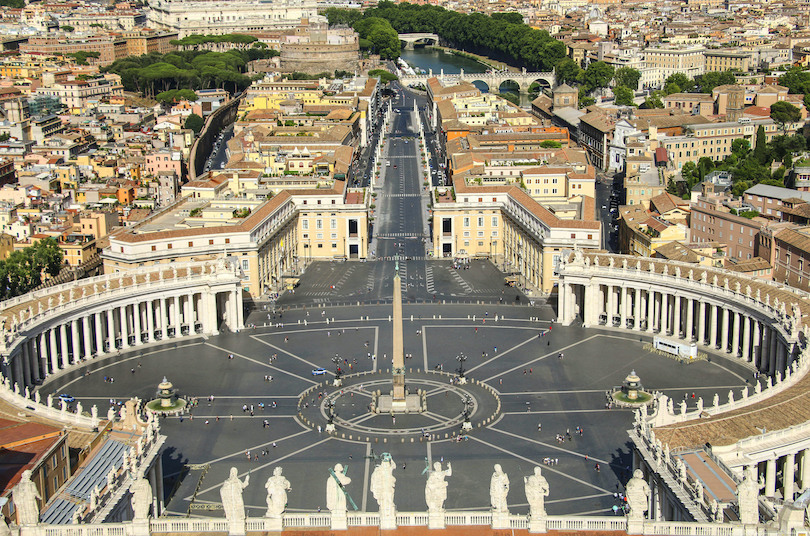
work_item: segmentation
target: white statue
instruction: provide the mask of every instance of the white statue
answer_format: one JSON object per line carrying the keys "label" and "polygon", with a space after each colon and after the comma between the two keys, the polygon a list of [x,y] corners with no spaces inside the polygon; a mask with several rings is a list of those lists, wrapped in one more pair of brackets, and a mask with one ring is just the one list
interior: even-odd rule
{"label": "white statue", "polygon": [[744,479],[738,484],[736,492],[737,496],[738,508],[740,516],[740,522],[744,525],[754,525],[759,523],[759,509],[758,500],[759,486],[755,474],[755,466],[752,465],[746,468]]}
{"label": "white statue", "polygon": [[151,486],[148,479],[144,478],[143,472],[141,472],[138,478],[134,480],[130,487],[131,497],[131,505],[133,512],[133,521],[138,522],[146,521],[148,517],[151,504],[153,499]]}
{"label": "white statue", "polygon": [[549,485],[547,480],[542,475],[541,467],[537,466],[534,469],[534,474],[528,477],[524,477],[525,492],[530,508],[530,514],[532,518],[545,517],[546,513],[544,506],[544,500],[549,494]]}
{"label": "white statue", "polygon": [[640,521],[644,519],[644,513],[648,508],[648,503],[650,495],[650,487],[643,477],[643,472],[639,469],[635,469],[633,476],[628,482],[626,486],[626,496],[628,505],[630,509],[628,516],[629,520]]}
{"label": "white statue", "polygon": [[495,464],[493,473],[491,477],[490,486],[490,494],[491,504],[493,512],[498,512],[502,513],[507,512],[507,498],[509,490],[509,481],[508,476],[504,473],[500,464]]}
{"label": "white statue", "polygon": [[372,473],[370,481],[370,491],[378,504],[381,517],[386,516],[390,517],[395,515],[396,511],[394,501],[394,496],[396,479],[393,474],[395,467],[395,463],[389,455],[383,455],[381,462],[376,466]]}
{"label": "white statue", "polygon": [[698,414],[702,413],[704,408],[704,403],[702,397],[699,397],[697,401],[697,410]]}
{"label": "white statue", "polygon": [[442,512],[444,509],[443,505],[447,497],[447,488],[448,484],[444,478],[452,476],[452,469],[450,461],[446,470],[443,470],[441,462],[435,462],[426,482],[425,493],[425,497],[429,512]]}
{"label": "white statue", "polygon": [[115,410],[112,406],[108,409],[107,416],[107,420],[111,422],[115,422]]}
{"label": "white statue", "polygon": [[265,487],[267,491],[267,508],[266,517],[280,518],[286,508],[287,502],[287,492],[291,490],[291,484],[282,474],[282,467],[274,467],[273,474],[266,482]]}
{"label": "white statue", "polygon": [[351,479],[344,473],[344,467],[339,463],[334,466],[334,476],[331,473],[327,481],[326,500],[327,508],[333,513],[345,513],[347,510],[345,488],[351,483]]}
{"label": "white statue", "polygon": [[699,504],[703,503],[704,492],[703,483],[699,480],[695,480],[695,501]]}
{"label": "white statue", "polygon": [[220,494],[226,517],[231,522],[245,519],[245,511],[242,493],[249,483],[249,475],[246,476],[244,481],[239,480],[237,467],[231,467],[229,476],[220,489]]}
{"label": "white statue", "polygon": [[36,500],[41,500],[41,497],[34,482],[31,479],[32,471],[28,469],[22,473],[20,482],[12,488],[12,497],[17,514],[17,525],[36,525],[39,521],[39,506]]}

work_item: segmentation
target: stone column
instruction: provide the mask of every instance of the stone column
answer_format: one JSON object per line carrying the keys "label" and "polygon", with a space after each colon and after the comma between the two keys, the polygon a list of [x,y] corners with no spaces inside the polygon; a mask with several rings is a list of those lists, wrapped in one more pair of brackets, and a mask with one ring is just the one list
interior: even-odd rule
{"label": "stone column", "polygon": [[22,363],[23,385],[30,386],[33,384],[32,379],[31,366],[31,362],[28,344],[25,342],[21,344],[21,352],[17,357]]}
{"label": "stone column", "polygon": [[765,489],[764,492],[765,496],[770,497],[774,497],[775,493],[776,477],[776,458],[772,458],[766,461]]}
{"label": "stone column", "polygon": [[135,338],[135,346],[140,345],[142,341],[141,312],[141,302],[134,302],[133,305],[133,326]]}
{"label": "stone column", "polygon": [[768,355],[768,374],[773,375],[775,371],[778,336],[777,332],[774,328],[769,328],[769,337],[770,341]]}
{"label": "stone column", "polygon": [[51,362],[52,372],[54,375],[59,369],[59,362],[58,358],[59,354],[57,344],[57,331],[58,327],[50,328],[50,347],[49,354]]}
{"label": "stone column", "polygon": [[[585,327],[593,327],[598,322],[595,322],[593,316],[594,316],[593,312],[595,309],[595,302],[597,295],[593,284],[587,284],[584,288],[583,320]],[[216,299],[216,295],[212,295],[214,298],[214,302]]]}
{"label": "stone column", "polygon": [[173,300],[174,306],[174,337],[179,337],[181,334],[181,324],[182,322],[180,306],[180,296],[175,296]]}
{"label": "stone column", "polygon": [[81,352],[80,347],[78,319],[71,320],[71,338],[73,354],[73,362],[74,364],[79,362],[81,357]]}
{"label": "stone column", "polygon": [[107,309],[107,332],[109,351],[114,353],[116,349],[116,333],[114,317],[112,309]]}
{"label": "stone column", "polygon": [[729,311],[727,307],[722,307],[722,318],[721,320],[722,324],[720,332],[721,338],[721,352],[728,352],[728,333],[730,329],[729,322]]}
{"label": "stone column", "polygon": [[777,339],[776,360],[776,366],[775,370],[780,373],[784,373],[786,369],[787,351],[786,347],[782,341]]}
{"label": "stone column", "polygon": [[698,332],[698,344],[705,344],[706,338],[705,339],[706,331],[706,305],[705,301],[700,301],[699,304]]}
{"label": "stone column", "polygon": [[761,333],[760,324],[756,319],[752,318],[751,319],[753,329],[752,346],[752,351],[751,360],[759,370],[760,362],[760,355],[761,351],[763,334]]}
{"label": "stone column", "polygon": [[60,336],[60,340],[61,360],[63,369],[67,369],[70,364],[69,357],[68,347],[67,332],[67,325],[63,323],[59,327]]}
{"label": "stone column", "polygon": [[48,371],[48,362],[50,353],[48,344],[49,340],[47,335],[47,331],[44,331],[39,334],[39,338],[40,358],[43,362],[43,369],[47,377]]}
{"label": "stone column", "polygon": [[792,501],[793,499],[795,488],[795,453],[789,453],[784,458],[782,474],[783,488],[783,498],[787,501]]}
{"label": "stone column", "polygon": [[634,324],[633,328],[636,332],[640,330],[641,312],[641,290],[638,286],[635,290],[635,297],[633,306],[634,308]]}
{"label": "stone column", "polygon": [[687,313],[686,340],[690,342],[694,340],[694,300],[688,298],[686,299]]}
{"label": "stone column", "polygon": [[567,315],[567,309],[568,283],[562,283],[558,285],[558,303],[557,320],[561,325],[566,325]]}
{"label": "stone column", "polygon": [[652,290],[648,290],[647,293],[646,303],[647,313],[647,327],[646,332],[653,332],[654,321],[655,317],[654,312],[655,292]]}
{"label": "stone column", "polygon": [[804,449],[802,452],[802,489],[810,487],[810,449]]}
{"label": "stone column", "polygon": [[102,316],[101,312],[97,312],[93,315],[95,318],[95,329],[96,351],[96,355],[103,355],[104,353],[103,337],[102,320]]}
{"label": "stone column", "polygon": [[244,314],[243,295],[241,289],[237,288],[234,292],[235,297],[235,301],[237,322],[237,329],[244,329]]}
{"label": "stone column", "polygon": [[742,345],[742,356],[744,360],[748,361],[752,361],[752,357],[750,345],[751,329],[751,318],[744,314],[742,317],[743,326]]}
{"label": "stone column", "polygon": [[681,314],[682,304],[680,295],[676,294],[674,297],[673,329],[674,338],[681,339]]}
{"label": "stone column", "polygon": [[710,310],[711,318],[711,329],[709,335],[711,348],[717,348],[718,344],[719,319],[720,307],[719,305],[712,305]]}
{"label": "stone column", "polygon": [[620,289],[620,327],[624,330],[627,326],[627,307],[628,293],[626,287],[622,286]]}
{"label": "stone column", "polygon": [[734,312],[734,326],[732,344],[732,353],[734,357],[738,357],[740,353],[740,347],[741,313],[737,312]]}
{"label": "stone column", "polygon": [[89,359],[92,355],[91,345],[90,328],[89,322],[90,324],[91,315],[87,315],[82,318],[83,349],[83,353],[82,357],[85,359]]}
{"label": "stone column", "polygon": [[[606,285],[607,301],[607,326],[613,326],[613,317],[616,313],[615,292],[615,287],[612,285]],[[231,302],[232,294],[231,292],[231,297],[229,297],[229,303]]]}
{"label": "stone column", "polygon": [[124,305],[119,308],[120,312],[121,338],[122,336],[122,348],[126,349],[130,347],[129,340],[129,332],[128,309],[128,305]]}
{"label": "stone column", "polygon": [[42,378],[41,373],[41,357],[38,351],[37,347],[37,343],[36,339],[30,339],[29,342],[29,349],[32,361],[32,368],[33,378],[35,382],[39,382]]}
{"label": "stone column", "polygon": [[154,316],[154,304],[152,299],[147,301],[146,312],[147,310],[147,323],[146,321],[148,331],[147,340],[151,342],[155,340],[154,335],[155,331]]}
{"label": "stone column", "polygon": [[168,338],[167,325],[167,318],[166,303],[164,298],[159,298],[160,317],[161,339],[163,342]]}

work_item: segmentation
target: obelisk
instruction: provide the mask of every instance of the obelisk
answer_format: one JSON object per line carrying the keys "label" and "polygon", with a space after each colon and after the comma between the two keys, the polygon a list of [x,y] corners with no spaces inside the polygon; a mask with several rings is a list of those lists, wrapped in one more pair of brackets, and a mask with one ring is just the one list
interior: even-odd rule
{"label": "obelisk", "polygon": [[392,339],[393,345],[392,354],[393,358],[392,367],[393,380],[392,405],[394,408],[406,406],[405,374],[404,365],[404,353],[401,285],[401,281],[398,270],[398,261],[395,266],[395,271],[393,295],[393,334]]}

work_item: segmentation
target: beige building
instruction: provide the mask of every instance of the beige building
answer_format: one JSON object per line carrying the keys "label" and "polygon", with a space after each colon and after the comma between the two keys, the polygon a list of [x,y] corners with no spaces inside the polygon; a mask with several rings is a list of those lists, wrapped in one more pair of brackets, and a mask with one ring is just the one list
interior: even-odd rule
{"label": "beige building", "polygon": [[594,199],[584,196],[569,215],[572,219],[564,219],[539,203],[517,186],[467,186],[463,180],[456,180],[455,198],[450,191],[437,191],[433,212],[433,240],[435,257],[468,258],[472,257],[487,258],[502,266],[507,273],[517,277],[516,282],[529,290],[535,290],[543,294],[551,293],[556,280],[554,271],[563,250],[578,247],[584,249],[599,248],[601,243],[601,223],[595,220]]}
{"label": "beige building", "polygon": [[225,253],[238,258],[244,273],[243,290],[254,298],[280,288],[283,277],[297,274],[312,260],[357,259],[366,258],[368,253],[368,200],[365,190],[348,190],[344,181],[336,181],[333,189],[283,191],[268,200],[247,197],[223,196],[202,199],[186,196],[173,205],[138,224],[110,236],[110,245],[102,254],[105,273],[131,270],[137,267],[165,263],[213,259]]}
{"label": "beige building", "polygon": [[720,50],[706,50],[704,53],[706,63],[705,68],[706,72],[720,72],[729,70],[741,72],[748,72],[751,67],[751,54],[747,53],[733,52],[727,52]]}

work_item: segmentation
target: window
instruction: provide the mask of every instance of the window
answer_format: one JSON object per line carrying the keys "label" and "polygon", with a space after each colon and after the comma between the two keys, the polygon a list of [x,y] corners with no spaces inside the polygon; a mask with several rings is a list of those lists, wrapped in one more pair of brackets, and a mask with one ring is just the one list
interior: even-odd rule
{"label": "window", "polygon": [[493,216],[491,220],[491,226],[493,227],[497,227],[498,225],[498,218],[497,216]]}
{"label": "window", "polygon": [[463,222],[463,226],[465,227],[469,227],[470,225],[470,218],[468,217],[464,217]]}
{"label": "window", "polygon": [[193,247],[193,242],[191,241],[188,242],[188,247],[191,247],[189,248]]}
{"label": "window", "polygon": [[156,246],[154,245],[151,246],[151,251],[156,251]]}
{"label": "window", "polygon": [[323,222],[321,219],[317,219],[319,220],[316,220],[316,229],[322,229],[323,227]]}
{"label": "window", "polygon": [[332,229],[336,229],[337,227],[337,220],[335,219],[331,219],[330,222],[330,228]]}
{"label": "window", "polygon": [[479,227],[483,227],[484,225],[484,218],[482,217],[478,217],[477,224]]}
{"label": "window", "polygon": [[249,270],[249,259],[242,259],[242,269],[245,271]]}
{"label": "window", "polygon": [[209,245],[213,245],[214,244],[214,240],[213,239],[209,239]]}
{"label": "window", "polygon": [[337,249],[337,243],[332,243],[332,249]]}
{"label": "window", "polygon": [[309,228],[308,220],[307,219],[303,219],[302,222],[302,229],[304,230],[308,230]]}
{"label": "window", "polygon": [[230,239],[228,238],[225,239],[225,244],[229,244],[230,243]]}

